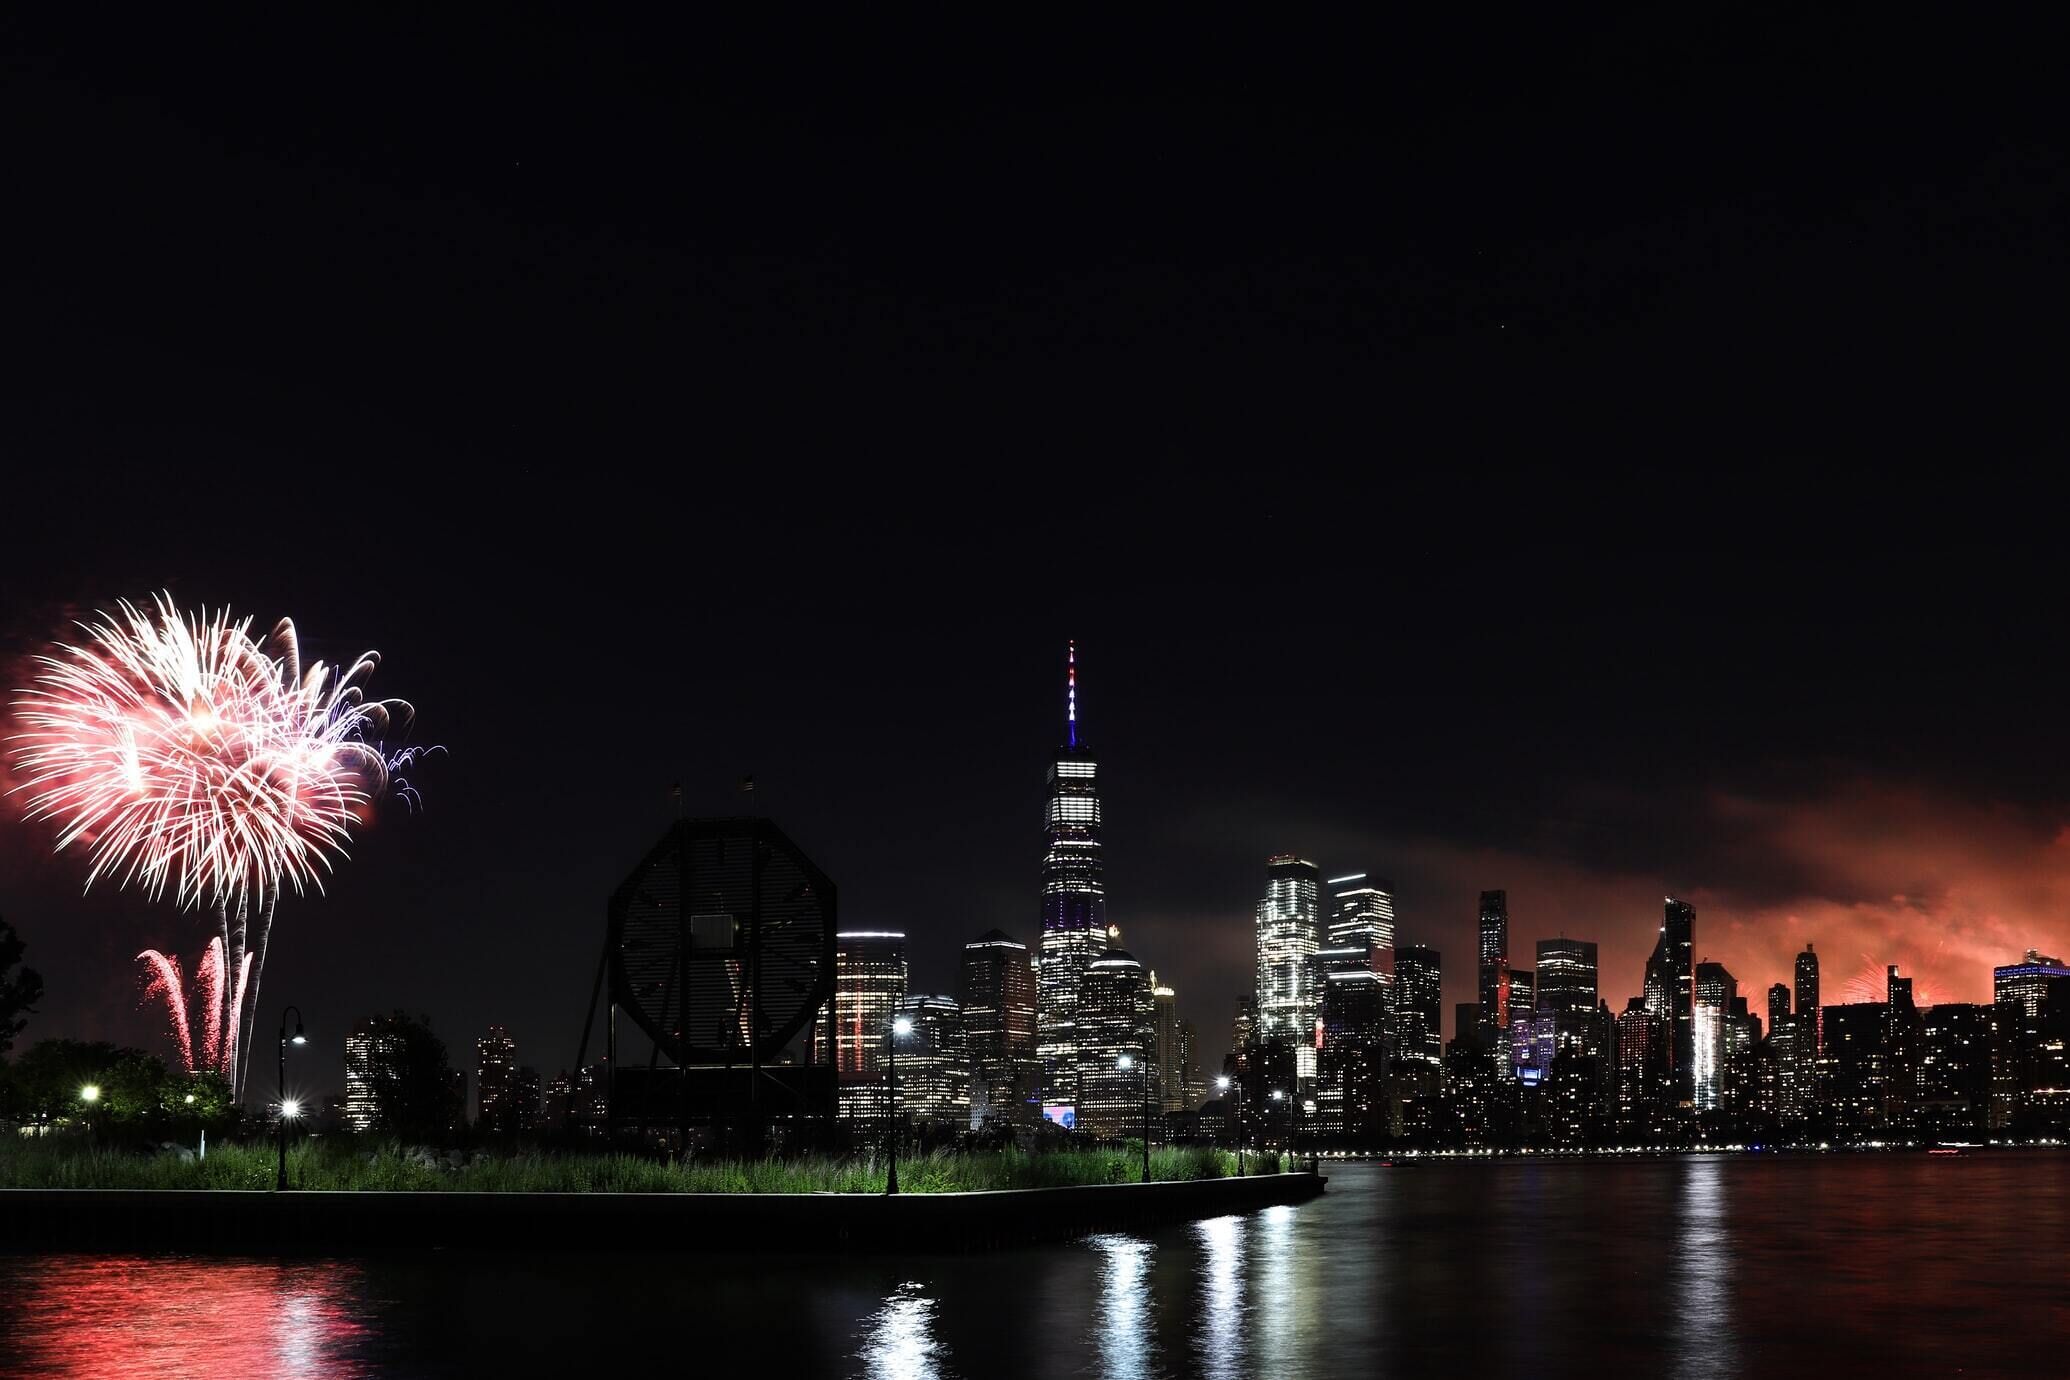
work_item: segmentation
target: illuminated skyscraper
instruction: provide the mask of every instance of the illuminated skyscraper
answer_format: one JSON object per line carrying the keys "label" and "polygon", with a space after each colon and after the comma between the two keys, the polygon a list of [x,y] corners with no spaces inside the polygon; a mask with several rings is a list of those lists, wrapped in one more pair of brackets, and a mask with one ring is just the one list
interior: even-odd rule
{"label": "illuminated skyscraper", "polygon": [[1628,1144],[1645,1144],[1658,1128],[1668,1069],[1667,1026],[1665,1018],[1650,1008],[1643,998],[1633,997],[1617,1021],[1617,1079],[1618,1121],[1621,1140]]}
{"label": "illuminated skyscraper", "polygon": [[1545,1045],[1544,1061],[1548,1064],[1561,1051],[1591,1055],[1606,1054],[1598,1028],[1598,971],[1597,944],[1563,937],[1536,942],[1536,1002],[1540,1042]]}
{"label": "illuminated skyscraper", "polygon": [[1183,1025],[1177,1014],[1175,989],[1158,982],[1153,970],[1149,978],[1153,1016],[1153,1055],[1156,1071],[1155,1095],[1163,1111],[1182,1111],[1188,1108],[1186,1083],[1187,1041]]}
{"label": "illuminated skyscraper", "polygon": [[1027,946],[995,929],[964,947],[961,996],[964,1037],[971,1059],[970,1122],[975,1129],[987,1120],[1028,1125],[1039,1119],[1039,1062],[1036,1056],[1036,976]]}
{"label": "illuminated skyscraper", "polygon": [[1310,1079],[1314,1076],[1315,956],[1319,947],[1319,868],[1293,855],[1277,855],[1268,860],[1267,890],[1256,906],[1258,1032],[1261,1039],[1289,1044],[1295,1051],[1297,1076]]}
{"label": "illuminated skyscraper", "polygon": [[1108,948],[1095,754],[1079,741],[1076,719],[1075,642],[1067,647],[1067,736],[1050,770],[1044,822],[1047,844],[1042,869],[1042,929],[1039,955],[1037,1053],[1043,1067],[1043,1104],[1061,1120],[1078,1101],[1082,986],[1089,963]]}
{"label": "illuminated skyscraper", "polygon": [[515,1044],[504,1026],[493,1025],[477,1041],[477,1124],[486,1131],[513,1132],[524,1128],[518,1117],[513,1080],[516,1069]]}
{"label": "illuminated skyscraper", "polygon": [[1813,1064],[1823,1052],[1823,1020],[1820,999],[1820,965],[1812,943],[1808,941],[1803,952],[1796,957],[1794,972],[1794,1004],[1802,1025],[1807,1028],[1808,1045],[1799,1053],[1808,1055]]}
{"label": "illuminated skyscraper", "polygon": [[898,1040],[898,1109],[908,1123],[948,1126],[962,1132],[971,1122],[971,1072],[960,1004],[947,996],[909,995],[897,1002],[893,1016],[911,1020],[912,1032]]}
{"label": "illuminated skyscraper", "polygon": [[1547,1049],[1548,1041],[1542,1041],[1536,1007],[1535,974],[1530,970],[1512,970],[1508,972],[1508,1018],[1504,1048],[1508,1051],[1507,1072],[1531,1085],[1538,1083],[1550,1061]]}
{"label": "illuminated skyscraper", "polygon": [[[1142,965],[1124,949],[1108,949],[1088,964],[1082,990],[1081,1093],[1077,1106],[1076,1127],[1097,1137],[1115,1139],[1142,1135],[1145,1088],[1154,1107],[1158,1094],[1158,1072],[1154,1059],[1150,989]],[[1125,1056],[1130,1067],[1120,1067]]]}
{"label": "illuminated skyscraper", "polygon": [[1442,1011],[1441,962],[1439,951],[1423,946],[1403,946],[1396,951],[1395,1027],[1397,1034],[1396,1057],[1422,1061],[1435,1065],[1442,1061],[1441,1015]]}
{"label": "illuminated skyscraper", "polygon": [[817,1050],[831,1050],[838,1086],[838,1115],[845,1119],[875,1120],[887,1114],[884,1058],[886,1041],[897,1004],[907,995],[908,971],[903,931],[845,931],[836,935],[835,991],[832,1004],[833,1030],[829,1038],[824,1015],[817,1024]]}
{"label": "illuminated skyscraper", "polygon": [[1789,987],[1781,982],[1770,986],[1768,994],[1768,1020],[1769,1034],[1773,1036],[1782,1030],[1789,1022],[1791,1014],[1791,996]]}
{"label": "illuminated skyscraper", "polygon": [[345,1043],[345,1083],[344,1120],[347,1127],[356,1132],[366,1132],[376,1125],[380,1110],[375,1091],[376,1069],[380,1061],[393,1059],[402,1051],[402,1038],[390,1030],[390,1017],[376,1015],[358,1022],[347,1036]]}
{"label": "illuminated skyscraper", "polygon": [[1693,999],[1693,941],[1694,907],[1671,897],[1665,900],[1664,917],[1654,950],[1647,964],[1646,985],[1649,1006],[1668,1020],[1669,1044],[1673,1101],[1685,1106],[1693,1105],[1695,1042]]}
{"label": "illuminated skyscraper", "polygon": [[1728,1037],[1728,1020],[1737,992],[1737,981],[1722,964],[1706,961],[1695,965],[1693,992],[1692,1088],[1694,1104],[1700,1111],[1718,1110],[1725,1102]]}
{"label": "illuminated skyscraper", "polygon": [[2010,1002],[2018,1006],[2027,1019],[2040,1017],[2050,981],[2070,976],[2070,970],[2060,958],[2045,956],[2029,948],[2020,962],[1993,968],[1994,1002]]}
{"label": "illuminated skyscraper", "polygon": [[1374,955],[1376,971],[1391,975],[1394,970],[1395,942],[1395,903],[1388,885],[1361,872],[1330,879],[1327,884],[1331,890],[1331,912],[1327,927],[1327,947],[1334,948],[1369,945]]}
{"label": "illuminated skyscraper", "polygon": [[1481,892],[1478,919],[1478,994],[1483,1041],[1490,1050],[1507,1052],[1508,1048],[1507,1029],[1511,1004],[1509,996],[1509,920],[1505,890],[1490,890]]}
{"label": "illuminated skyscraper", "polygon": [[1317,1052],[1317,1128],[1325,1136],[1370,1140],[1387,1131],[1387,1039],[1390,998],[1385,978],[1368,963],[1369,943],[1351,947],[1324,950],[1318,1025],[1321,1045]]}

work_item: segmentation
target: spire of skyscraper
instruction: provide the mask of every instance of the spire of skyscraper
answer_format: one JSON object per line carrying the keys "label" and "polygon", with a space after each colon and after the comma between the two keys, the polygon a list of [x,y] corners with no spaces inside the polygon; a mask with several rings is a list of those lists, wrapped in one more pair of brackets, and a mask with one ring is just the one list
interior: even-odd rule
{"label": "spire of skyscraper", "polygon": [[1077,746],[1076,729],[1075,640],[1067,641],[1067,746],[1074,748]]}
{"label": "spire of skyscraper", "polygon": [[1045,817],[1046,846],[1042,871],[1042,923],[1038,967],[1038,1056],[1043,1064],[1043,1113],[1061,1122],[1073,1117],[1078,1100],[1081,1053],[1081,988],[1089,962],[1111,946],[1105,911],[1096,756],[1076,736],[1075,641],[1067,643],[1067,743],[1059,749],[1049,774],[1049,796]]}

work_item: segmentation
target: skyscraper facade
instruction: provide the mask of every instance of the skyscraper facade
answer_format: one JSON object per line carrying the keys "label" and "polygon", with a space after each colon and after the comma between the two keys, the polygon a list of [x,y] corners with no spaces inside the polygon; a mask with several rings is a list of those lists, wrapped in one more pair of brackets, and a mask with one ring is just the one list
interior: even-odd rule
{"label": "skyscraper facade", "polygon": [[1044,819],[1046,847],[1042,868],[1042,928],[1039,952],[1037,1054],[1042,1066],[1042,1098],[1046,1113],[1064,1121],[1078,1100],[1083,984],[1089,964],[1108,947],[1101,845],[1101,811],[1096,784],[1096,757],[1079,739],[1076,716],[1075,642],[1067,648],[1066,738],[1050,769]]}
{"label": "skyscraper facade", "polygon": [[1663,921],[1647,971],[1648,994],[1656,991],[1668,1024],[1673,1101],[1685,1107],[1694,1105],[1694,1063],[1696,1046],[1694,1007],[1693,932],[1695,913],[1693,906],[1670,897],[1665,900]]}
{"label": "skyscraper facade", "polygon": [[1823,1052],[1823,1020],[1820,996],[1820,964],[1812,943],[1807,941],[1804,951],[1796,956],[1794,968],[1794,1005],[1800,1019],[1802,1049],[1799,1053],[1815,1063]]}
{"label": "skyscraper facade", "polygon": [[1389,885],[1362,872],[1329,879],[1331,906],[1326,935],[1328,948],[1369,946],[1378,972],[1391,975],[1394,970],[1396,917],[1394,900]]}
{"label": "skyscraper facade", "polygon": [[517,1118],[517,1100],[513,1081],[516,1071],[515,1044],[504,1026],[492,1025],[477,1041],[477,1124],[485,1130],[500,1132],[515,1132],[524,1128]]}
{"label": "skyscraper facade", "polygon": [[964,1037],[971,1060],[970,1114],[973,1129],[990,1122],[1029,1126],[1040,1117],[1040,1065],[1036,1056],[1036,974],[1026,945],[995,929],[964,946],[960,991]]}
{"label": "skyscraper facade", "polygon": [[838,1114],[843,1118],[876,1122],[889,1113],[884,1066],[886,1044],[897,1005],[907,995],[906,935],[899,931],[862,930],[837,932],[835,985],[831,1032],[823,1015],[818,1024],[817,1049],[829,1053],[836,1071]]}
{"label": "skyscraper facade", "polygon": [[898,1111],[908,1123],[948,1126],[960,1132],[970,1127],[971,1073],[960,1004],[950,997],[937,995],[907,995],[897,1002],[893,1015],[911,1021],[911,1034],[898,1038]]}
{"label": "skyscraper facade", "polygon": [[1440,951],[1423,946],[1403,946],[1396,951],[1395,1024],[1397,1057],[1436,1064],[1442,1061],[1443,1047],[1441,1028],[1442,1006]]}
{"label": "skyscraper facade", "polygon": [[1314,1075],[1313,1051],[1316,1004],[1314,959],[1319,947],[1320,870],[1312,863],[1291,855],[1277,855],[1268,860],[1266,893],[1256,906],[1258,1032],[1261,1039],[1289,1044],[1296,1052],[1297,1076],[1308,1078]]}
{"label": "skyscraper facade", "polygon": [[1478,987],[1480,1018],[1484,1043],[1491,1050],[1506,1051],[1508,1047],[1507,1033],[1510,1005],[1509,992],[1509,921],[1506,890],[1484,890],[1480,897],[1478,920]]}
{"label": "skyscraper facade", "polygon": [[1598,967],[1596,942],[1562,938],[1536,942],[1536,1001],[1540,1040],[1546,1047],[1547,1062],[1561,1052],[1595,1056],[1607,1054],[1598,1019]]}
{"label": "skyscraper facade", "polygon": [[1696,965],[1693,981],[1692,1044],[1692,1091],[1694,1104],[1699,1111],[1718,1110],[1725,1100],[1728,1038],[1728,1020],[1737,991],[1737,981],[1722,964],[1706,961]]}
{"label": "skyscraper facade", "polygon": [[2029,949],[2018,963],[1994,967],[1993,972],[1994,1002],[2011,1002],[2019,1007],[2024,1017],[2032,1019],[2040,1016],[2050,981],[2070,976],[2070,968],[2059,958],[2042,955],[2037,950]]}
{"label": "skyscraper facade", "polygon": [[1154,1106],[1158,1095],[1158,1073],[1153,1055],[1150,990],[1143,966],[1125,949],[1108,949],[1088,964],[1082,991],[1081,1088],[1076,1111],[1076,1127],[1096,1137],[1114,1139],[1142,1135],[1145,1096]]}
{"label": "skyscraper facade", "polygon": [[1156,1073],[1156,1100],[1163,1111],[1182,1111],[1187,1109],[1186,1065],[1188,1056],[1186,1032],[1177,1012],[1175,989],[1158,981],[1153,970],[1149,978],[1152,1012],[1152,1052]]}

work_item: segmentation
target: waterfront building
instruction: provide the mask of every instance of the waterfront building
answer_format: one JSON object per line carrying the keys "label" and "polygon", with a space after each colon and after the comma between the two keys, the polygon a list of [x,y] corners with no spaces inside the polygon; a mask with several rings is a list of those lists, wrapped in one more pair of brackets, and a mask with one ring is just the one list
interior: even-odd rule
{"label": "waterfront building", "polygon": [[1198,1104],[1188,1102],[1187,1076],[1188,1042],[1185,1028],[1177,1013],[1175,990],[1167,984],[1159,983],[1153,970],[1149,977],[1152,1012],[1152,1053],[1156,1075],[1153,1097],[1164,1112],[1182,1112]]}
{"label": "waterfront building", "polygon": [[518,1116],[513,1082],[516,1071],[515,1044],[504,1026],[492,1025],[476,1042],[477,1125],[487,1132],[514,1132],[524,1128]]}
{"label": "waterfront building", "polygon": [[1498,1046],[1498,1055],[1505,1052],[1504,1073],[1528,1086],[1537,1086],[1549,1064],[1545,1042],[1541,1041],[1536,1011],[1535,973],[1531,970],[1510,970],[1507,983],[1508,1016],[1502,1044]]}
{"label": "waterfront building", "polygon": [[1536,987],[1537,1039],[1544,1047],[1541,1062],[1549,1068],[1551,1061],[1562,1051],[1596,1057],[1608,1053],[1598,1017],[1598,963],[1596,943],[1563,937],[1536,942]]}
{"label": "waterfront building", "polygon": [[1268,860],[1266,892],[1256,906],[1256,965],[1259,1039],[1288,1045],[1295,1050],[1297,1078],[1307,1079],[1314,1077],[1315,956],[1319,948],[1319,869],[1312,863],[1291,855],[1276,855]]}
{"label": "waterfront building", "polygon": [[1150,988],[1142,965],[1126,950],[1111,947],[1088,965],[1083,986],[1080,1025],[1082,1050],[1080,1095],[1076,1110],[1076,1128],[1101,1139],[1120,1139],[1142,1135],[1145,1097],[1155,1106],[1158,1095],[1158,1071],[1155,1065]]}
{"label": "waterfront building", "polygon": [[1650,1008],[1644,997],[1632,997],[1617,1021],[1617,1115],[1620,1137],[1627,1143],[1649,1143],[1658,1128],[1662,1107],[1669,1094],[1668,1024],[1666,1018]]}
{"label": "waterfront building", "polygon": [[345,1125],[354,1132],[367,1132],[376,1125],[380,1114],[375,1087],[379,1066],[399,1055],[403,1046],[402,1038],[388,1029],[390,1018],[375,1014],[356,1023],[345,1039],[345,1093],[343,1115]]}
{"label": "waterfront building", "polygon": [[959,1001],[944,995],[906,995],[895,1004],[893,1018],[911,1021],[911,1033],[897,1038],[897,1111],[906,1124],[947,1127],[961,1133],[971,1125],[971,1064]]}
{"label": "waterfront building", "polygon": [[1663,921],[1645,974],[1649,1006],[1668,1021],[1671,1093],[1674,1103],[1685,1108],[1695,1105],[1694,1063],[1696,1056],[1693,956],[1694,907],[1671,897],[1665,899]]}
{"label": "waterfront building", "polygon": [[1823,1009],[1820,996],[1820,964],[1812,943],[1807,941],[1804,951],[1796,957],[1794,968],[1794,1004],[1796,1012],[1807,1018],[1805,1022],[1809,1056],[1815,1061],[1823,1052]]}
{"label": "waterfront building", "polygon": [[1427,946],[1409,946],[1397,948],[1395,966],[1394,1055],[1405,1060],[1419,1060],[1435,1066],[1442,1061],[1443,1045],[1441,1030],[1442,997],[1440,952]]}
{"label": "waterfront building", "polygon": [[1821,1090],[1835,1136],[1843,1140],[1868,1139],[1884,1131],[1887,1106],[1885,1034],[1888,1023],[1888,1003],[1872,1002],[1830,1005],[1823,1008],[1824,1052],[1819,1061]]}
{"label": "waterfront building", "polygon": [[1037,1001],[1037,1056],[1042,1066],[1044,1115],[1068,1123],[1078,1098],[1083,984],[1090,963],[1108,947],[1096,755],[1078,736],[1075,645],[1067,646],[1066,740],[1050,766],[1044,820],[1046,844],[1042,868],[1042,914]]}
{"label": "waterfront building", "polygon": [[2029,948],[2020,962],[1993,968],[1993,1002],[2011,1002],[2019,1007],[2027,1018],[2039,1018],[2049,982],[2070,976],[2070,970],[2060,958],[2045,956]]}
{"label": "waterfront building", "polygon": [[1693,989],[1694,1013],[1692,1090],[1694,1106],[1702,1113],[1724,1109],[1730,1099],[1726,1096],[1732,1007],[1738,997],[1736,980],[1722,964],[1706,961],[1696,964]]}
{"label": "waterfront building", "polygon": [[1328,965],[1323,970],[1317,1057],[1317,1130],[1326,1137],[1373,1140],[1388,1130],[1387,1040],[1391,995],[1383,976],[1370,965],[1370,945],[1322,951]]}
{"label": "waterfront building", "polygon": [[884,1059],[896,1005],[907,996],[908,974],[905,933],[891,930],[855,930],[836,933],[835,991],[831,1002],[832,1028],[829,1032],[824,1014],[817,1023],[816,1060],[824,1061],[829,1053],[837,1076],[837,1115],[844,1120],[860,1120],[876,1127],[887,1114]]}
{"label": "waterfront building", "polygon": [[1365,947],[1370,953],[1376,971],[1391,978],[1395,970],[1395,902],[1388,884],[1362,872],[1328,879],[1331,895],[1331,914],[1327,925],[1326,942],[1328,948]]}
{"label": "waterfront building", "polygon": [[1917,1131],[1933,1140],[1982,1140],[1989,1133],[1998,1004],[1940,1003],[1922,1013],[1912,1112]]}
{"label": "waterfront building", "polygon": [[986,1124],[1031,1125],[1040,1118],[1040,1065],[1036,1052],[1037,977],[1028,946],[995,929],[964,946],[960,990],[963,1037],[970,1056],[970,1116],[973,1129]]}

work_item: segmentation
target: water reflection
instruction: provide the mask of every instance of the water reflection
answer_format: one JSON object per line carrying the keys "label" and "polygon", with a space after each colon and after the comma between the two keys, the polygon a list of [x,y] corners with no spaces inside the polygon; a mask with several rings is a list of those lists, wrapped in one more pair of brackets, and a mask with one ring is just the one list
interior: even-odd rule
{"label": "water reflection", "polygon": [[1149,1241],[1134,1236],[1106,1235],[1091,1237],[1088,1243],[1101,1255],[1100,1294],[1095,1303],[1097,1349],[1101,1363],[1100,1373],[1115,1380],[1140,1380],[1156,1374],[1152,1311],[1148,1286],[1152,1247]]}
{"label": "water reflection", "polygon": [[899,1286],[865,1325],[860,1356],[867,1375],[885,1380],[935,1380],[944,1374],[939,1364],[945,1353],[935,1333],[937,1301],[926,1296],[920,1283],[909,1282]]}
{"label": "water reflection", "polygon": [[1202,1315],[1195,1333],[1200,1373],[1215,1380],[1246,1375],[1243,1341],[1246,1321],[1243,1284],[1246,1261],[1244,1228],[1246,1219],[1230,1216],[1202,1221],[1193,1229],[1199,1257]]}
{"label": "water reflection", "polygon": [[10,1282],[8,1368],[32,1374],[151,1376],[294,1374],[348,1374],[360,1370],[355,1354],[367,1330],[360,1268],[347,1262],[307,1264],[169,1258],[48,1256]]}
{"label": "water reflection", "polygon": [[1733,1264],[1724,1181],[1726,1162],[1722,1157],[1700,1156],[1683,1161],[1678,1210],[1680,1229],[1675,1251],[1673,1304],[1676,1317],[1677,1374],[1692,1376],[1724,1376],[1738,1373],[1733,1312]]}

